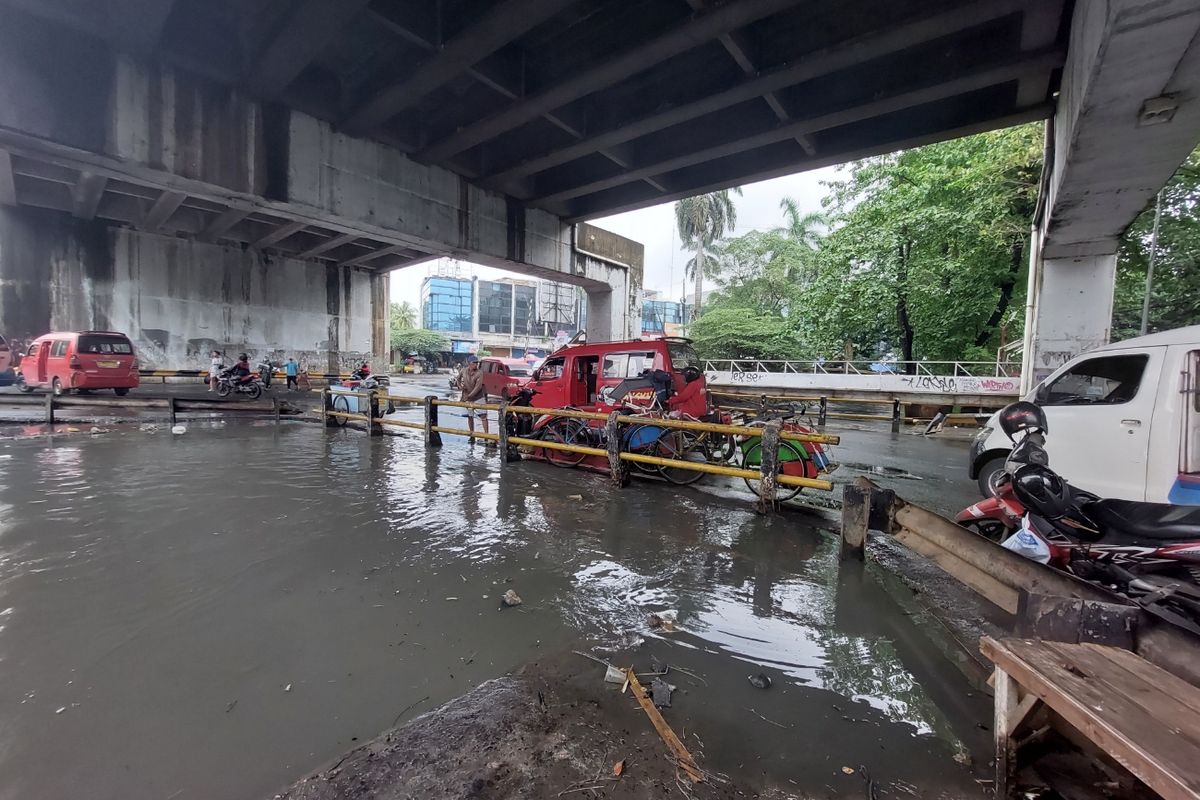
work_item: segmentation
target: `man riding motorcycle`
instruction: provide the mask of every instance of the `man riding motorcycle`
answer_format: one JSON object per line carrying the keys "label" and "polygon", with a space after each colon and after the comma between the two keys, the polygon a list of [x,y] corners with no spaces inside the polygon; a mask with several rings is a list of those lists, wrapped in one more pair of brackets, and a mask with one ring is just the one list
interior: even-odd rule
{"label": "man riding motorcycle", "polygon": [[245,383],[251,379],[251,371],[248,358],[248,354],[242,353],[238,356],[238,361],[230,368],[229,373],[230,377],[237,378],[237,383]]}
{"label": "man riding motorcycle", "polygon": [[689,365],[682,372],[685,383],[684,388],[668,399],[668,405],[671,412],[677,412],[681,415],[699,419],[705,416],[708,412],[708,401],[706,389],[706,381],[702,373],[697,367]]}

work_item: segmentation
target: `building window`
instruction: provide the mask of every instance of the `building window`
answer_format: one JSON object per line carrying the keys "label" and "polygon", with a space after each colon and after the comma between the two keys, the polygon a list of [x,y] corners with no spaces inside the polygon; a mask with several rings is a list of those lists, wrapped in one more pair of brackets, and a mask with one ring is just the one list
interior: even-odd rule
{"label": "building window", "polygon": [[439,277],[426,279],[422,294],[422,322],[424,328],[441,331],[468,332],[473,331],[472,316],[472,286],[470,281]]}
{"label": "building window", "polygon": [[513,286],[509,284],[482,281],[478,283],[479,293],[479,329],[481,333],[512,333],[512,316]]}

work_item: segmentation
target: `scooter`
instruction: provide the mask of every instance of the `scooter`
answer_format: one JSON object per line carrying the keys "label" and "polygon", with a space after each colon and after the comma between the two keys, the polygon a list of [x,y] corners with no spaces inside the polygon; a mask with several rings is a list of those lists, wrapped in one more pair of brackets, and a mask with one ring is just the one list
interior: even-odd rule
{"label": "scooter", "polygon": [[258,373],[251,373],[247,376],[243,377],[232,375],[231,371],[227,369],[220,373],[218,380],[217,392],[220,397],[225,397],[231,394],[247,394],[253,400],[262,396],[263,387]]}

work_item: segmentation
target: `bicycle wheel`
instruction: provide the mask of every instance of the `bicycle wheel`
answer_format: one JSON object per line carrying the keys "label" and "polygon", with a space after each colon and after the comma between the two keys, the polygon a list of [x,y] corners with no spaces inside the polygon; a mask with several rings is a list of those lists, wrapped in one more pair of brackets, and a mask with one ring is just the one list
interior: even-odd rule
{"label": "bicycle wheel", "polygon": [[[623,434],[623,448],[626,452],[639,453],[650,455],[656,441],[665,431],[658,425],[636,424],[625,430]],[[660,475],[659,469],[656,465],[633,461],[629,461],[630,467],[644,474],[653,475]]]}
{"label": "bicycle wheel", "polygon": [[738,451],[738,443],[732,435],[724,434],[709,434],[702,438],[702,443],[705,448],[707,460],[713,463],[728,463],[734,459]]}
{"label": "bicycle wheel", "polygon": [[[692,432],[683,430],[667,430],[655,441],[650,450],[650,455],[668,459],[706,463],[708,459],[703,443],[698,435]],[[657,472],[670,482],[677,485],[690,485],[704,477],[705,473],[699,471],[683,468],[659,466]]]}
{"label": "bicycle wheel", "polygon": [[[349,399],[344,396],[334,396],[332,403],[332,407],[334,411],[345,413],[350,413]],[[339,427],[345,427],[349,420],[345,417],[333,417]]]}
{"label": "bicycle wheel", "polygon": [[[791,441],[780,441],[778,449],[778,461],[780,468],[785,461],[803,460],[804,456]],[[761,464],[761,440],[751,445],[745,450],[741,466],[745,469],[758,469]],[[781,502],[792,499],[802,491],[802,487],[776,484],[774,501]],[[743,478],[744,482],[750,490],[757,496],[759,492],[760,479]]]}
{"label": "bicycle wheel", "polygon": [[[586,424],[580,420],[568,419],[557,419],[547,424],[543,429],[539,438],[547,441],[573,445],[586,445],[588,442],[586,434]],[[554,449],[546,448],[543,451],[547,460],[553,465],[563,467],[575,467],[583,461],[586,454]]]}

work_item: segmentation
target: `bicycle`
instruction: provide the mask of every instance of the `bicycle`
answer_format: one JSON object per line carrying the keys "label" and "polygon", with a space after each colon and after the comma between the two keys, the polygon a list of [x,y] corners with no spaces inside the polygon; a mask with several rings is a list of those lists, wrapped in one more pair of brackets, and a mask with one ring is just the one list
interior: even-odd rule
{"label": "bicycle", "polygon": [[[788,475],[796,477],[815,478],[823,471],[827,471],[830,464],[822,444],[781,439],[777,449],[778,475]],[[744,424],[749,427],[764,427],[769,421],[778,420],[782,422],[781,431],[797,433],[815,433],[814,428],[793,420],[798,415],[803,415],[807,409],[806,405],[788,402],[782,403],[768,403],[765,395],[760,401],[755,417],[746,419]],[[761,469],[762,459],[762,436],[749,436],[740,442],[742,456],[740,466],[744,469]],[[799,486],[783,485],[776,483],[774,500],[778,502],[790,501],[804,490]],[[753,493],[758,495],[761,479],[743,478],[744,482]]]}

